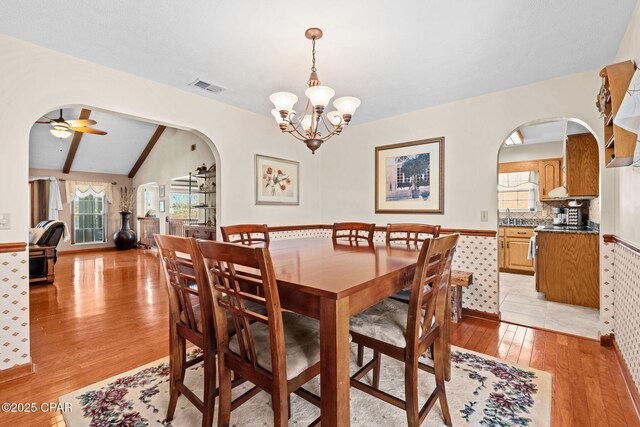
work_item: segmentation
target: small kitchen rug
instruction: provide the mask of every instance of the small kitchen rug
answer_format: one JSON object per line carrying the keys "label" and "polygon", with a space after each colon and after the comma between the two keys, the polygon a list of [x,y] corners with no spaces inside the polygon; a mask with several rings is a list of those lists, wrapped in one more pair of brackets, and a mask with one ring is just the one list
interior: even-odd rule
{"label": "small kitchen rug", "polygon": [[[551,422],[552,377],[549,373],[524,367],[485,355],[454,347],[452,351],[452,380],[445,385],[454,426],[549,426]],[[165,358],[62,396],[59,402],[72,404],[72,411],[63,413],[68,427],[95,426],[153,426],[188,427],[201,425],[201,414],[184,396],[179,398],[174,418],[171,422],[164,421],[169,395],[169,362]],[[352,388],[351,393],[352,426],[398,426],[407,424],[404,411]],[[239,426],[270,426],[273,422],[270,397],[263,391],[231,413],[231,424]],[[381,377],[381,389],[402,398],[404,394],[404,371],[402,363],[384,356]],[[295,395],[292,395],[292,418],[289,425],[308,425],[319,416],[319,409]],[[202,363],[187,369],[186,381],[188,387],[202,394]],[[433,375],[420,371],[420,403],[425,402],[428,390],[433,390]],[[437,402],[424,425],[444,426],[439,405]],[[304,387],[319,395],[319,381],[317,377]],[[251,386],[244,384],[234,390],[234,396]],[[357,369],[352,362],[352,373]],[[354,345],[352,359],[355,360]]]}

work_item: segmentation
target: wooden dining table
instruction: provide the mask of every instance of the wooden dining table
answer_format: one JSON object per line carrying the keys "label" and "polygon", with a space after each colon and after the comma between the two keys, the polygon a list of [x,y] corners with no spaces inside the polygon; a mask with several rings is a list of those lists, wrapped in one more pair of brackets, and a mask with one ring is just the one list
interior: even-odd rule
{"label": "wooden dining table", "polygon": [[320,375],[321,391],[321,421],[323,426],[348,426],[350,422],[350,355],[349,318],[406,287],[406,279],[412,276],[419,252],[415,247],[359,244],[319,238],[300,238],[298,239],[271,241],[269,247],[274,266],[282,308],[320,320],[321,371]]}

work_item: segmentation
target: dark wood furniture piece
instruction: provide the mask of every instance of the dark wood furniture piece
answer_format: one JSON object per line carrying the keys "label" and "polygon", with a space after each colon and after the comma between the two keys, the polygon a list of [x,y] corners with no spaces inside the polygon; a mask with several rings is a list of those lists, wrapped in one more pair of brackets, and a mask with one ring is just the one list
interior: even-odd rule
{"label": "dark wood furniture piece", "polygon": [[266,224],[240,224],[238,225],[233,225],[221,227],[221,231],[224,242],[237,243],[244,245],[252,245],[264,243],[268,246],[270,242],[268,228]]}
{"label": "dark wood furniture piece", "polygon": [[29,245],[29,264],[30,268],[29,283],[41,283],[39,282],[53,283],[55,279],[55,274],[54,261],[56,254],[56,246],[36,245]]}
{"label": "dark wood furniture piece", "polygon": [[[275,426],[287,426],[290,414],[289,395],[293,392],[319,406],[319,398],[300,387],[320,373],[320,339],[319,322],[309,317],[282,310],[273,266],[268,248],[258,248],[235,244],[206,241],[199,241],[199,246],[203,256],[195,259],[196,275],[200,283],[207,283],[212,290],[215,321],[217,328],[218,355],[220,376],[219,411],[219,425],[228,426],[230,421],[231,403],[231,372],[237,373],[271,395]],[[261,288],[260,296],[247,292],[243,289],[246,282]],[[264,312],[259,312],[252,309],[251,304],[262,306]],[[226,331],[229,327],[235,332],[230,338]],[[319,418],[311,424],[319,425]]]}
{"label": "dark wood furniture piece", "polygon": [[473,283],[473,273],[468,271],[452,270],[451,277],[451,281],[452,289],[451,294],[452,314],[451,321],[454,323],[458,323],[461,318],[463,313],[462,306],[462,290]]}
{"label": "dark wood furniture piece", "polygon": [[415,268],[419,252],[413,247],[389,247],[385,244],[364,247],[356,245],[335,245],[331,239],[303,238],[271,241],[270,250],[282,308],[320,320],[321,384],[321,413],[323,426],[348,426],[350,422],[349,396],[350,392],[349,379],[350,344],[349,335],[349,318],[404,288],[406,275]]}
{"label": "dark wood furniture piece", "polygon": [[[422,423],[437,400],[439,400],[445,424],[451,427],[452,423],[446,396],[444,371],[446,352],[445,353],[444,325],[450,321],[449,314],[451,264],[458,239],[458,234],[426,240],[421,248],[411,288],[411,296],[408,304],[389,298],[352,317],[350,332],[354,343],[372,348],[374,358],[351,377],[351,385],[358,389],[406,411],[408,424],[412,427],[418,426]],[[405,363],[405,401],[378,389],[381,366],[381,353]],[[434,374],[436,386],[421,408],[418,401],[418,372],[419,368]],[[430,347],[432,352],[433,368],[418,360]],[[373,377],[372,386],[359,380],[373,369]]]}
{"label": "dark wood furniture piece", "polygon": [[199,240],[216,240],[216,228],[202,225],[184,225],[184,237],[188,238],[192,237]]}
{"label": "dark wood furniture piece", "polygon": [[159,218],[155,217],[138,217],[139,225],[139,240],[138,245],[148,248],[155,247],[156,244],[154,238],[154,234],[160,234],[160,222]]}
{"label": "dark wood furniture piece", "polygon": [[372,244],[375,230],[375,224],[362,223],[356,222],[345,222],[341,223],[333,223],[332,240],[345,239],[349,241],[364,241]]}
{"label": "dark wood furniture piece", "polygon": [[536,290],[545,294],[547,300],[557,302],[599,308],[599,234],[547,232],[539,231],[536,235]]}

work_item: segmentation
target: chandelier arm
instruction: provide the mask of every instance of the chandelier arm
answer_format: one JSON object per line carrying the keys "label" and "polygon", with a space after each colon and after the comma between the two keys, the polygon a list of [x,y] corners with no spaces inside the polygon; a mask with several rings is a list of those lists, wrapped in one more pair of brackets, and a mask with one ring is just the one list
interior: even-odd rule
{"label": "chandelier arm", "polygon": [[295,134],[293,131],[289,130],[285,132],[288,133],[296,139],[304,142],[306,138],[302,138]]}
{"label": "chandelier arm", "polygon": [[339,126],[342,125],[342,117],[341,119],[341,123],[337,126],[333,125],[333,124],[329,119],[330,126],[331,126],[330,128],[328,124],[327,123],[328,118],[326,118],[324,114],[321,117],[326,130],[331,133],[336,131]]}

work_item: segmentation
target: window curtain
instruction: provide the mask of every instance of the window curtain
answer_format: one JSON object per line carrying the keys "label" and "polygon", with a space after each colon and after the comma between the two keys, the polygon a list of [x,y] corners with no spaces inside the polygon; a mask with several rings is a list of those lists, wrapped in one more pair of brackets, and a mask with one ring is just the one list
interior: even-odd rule
{"label": "window curtain", "polygon": [[67,181],[66,184],[67,203],[71,203],[76,196],[85,196],[90,194],[96,197],[100,197],[104,195],[108,203],[112,204],[113,198],[112,186],[111,183],[99,182],[68,181]]}
{"label": "window curtain", "polygon": [[52,176],[47,177],[29,177],[31,204],[31,213],[30,218],[32,227],[42,220],[59,220],[59,211],[63,209],[60,191],[57,179]]}

